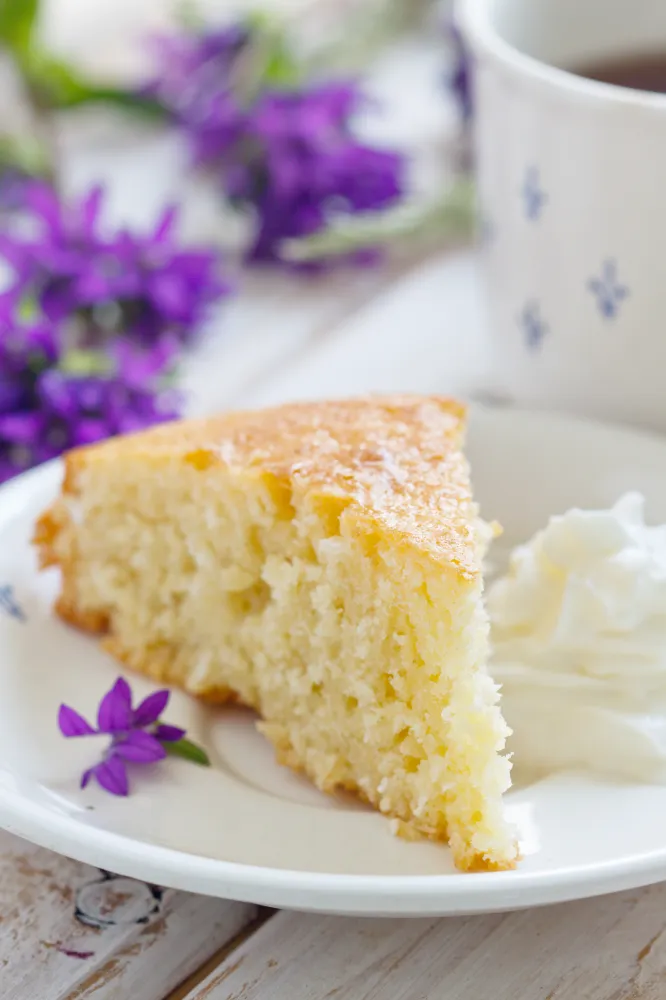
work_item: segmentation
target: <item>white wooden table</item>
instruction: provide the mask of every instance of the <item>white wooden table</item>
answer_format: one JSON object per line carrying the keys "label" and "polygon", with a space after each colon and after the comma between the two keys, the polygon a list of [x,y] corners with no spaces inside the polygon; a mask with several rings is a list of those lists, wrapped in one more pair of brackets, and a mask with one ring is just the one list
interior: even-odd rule
{"label": "white wooden table", "polygon": [[[666,996],[666,886],[537,911],[484,917],[435,920],[361,920],[260,911],[256,906],[192,896],[125,879],[73,862],[0,833],[0,1000],[337,1000],[664,1000]],[[309,283],[281,276],[249,276],[239,297],[222,311],[184,373],[192,413],[299,398],[384,390],[444,391],[471,397],[489,390],[488,351],[476,262],[471,251],[442,251],[427,259],[394,262],[375,272],[334,274]],[[92,123],[67,124],[62,137],[66,181],[76,189],[101,178],[109,179],[112,214],[139,223],[150,220],[166,197],[183,195],[182,163],[172,138]],[[433,101],[414,100],[413,88],[425,87],[439,70],[432,53],[415,57],[409,45],[377,71],[395,99],[391,125],[411,145],[426,176],[451,124],[451,111]],[[190,227],[196,232],[210,215],[200,190],[190,202]],[[72,10],[81,11],[77,0],[66,0]],[[117,3],[125,11],[138,5]]]}

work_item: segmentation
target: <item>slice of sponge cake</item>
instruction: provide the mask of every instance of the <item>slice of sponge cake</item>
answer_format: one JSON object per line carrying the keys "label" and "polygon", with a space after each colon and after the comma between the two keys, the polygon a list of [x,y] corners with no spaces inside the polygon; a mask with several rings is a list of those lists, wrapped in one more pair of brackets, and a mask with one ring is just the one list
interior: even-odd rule
{"label": "slice of sponge cake", "polygon": [[489,532],[477,516],[462,448],[464,408],[452,400],[403,396],[296,405],[173,424],[72,452],[66,457],[63,493],[39,521],[35,535],[43,566],[59,565],[62,575],[58,614],[76,626],[104,634],[104,647],[133,669],[210,701],[237,700],[256,709],[282,763],[304,771],[321,789],[350,788],[394,820],[399,829],[449,841],[459,868],[506,869],[515,865],[518,848],[503,815],[502,794],[509,785],[509,762],[501,754],[508,731],[500,713],[496,688],[486,671],[488,625],[482,601],[481,562]]}

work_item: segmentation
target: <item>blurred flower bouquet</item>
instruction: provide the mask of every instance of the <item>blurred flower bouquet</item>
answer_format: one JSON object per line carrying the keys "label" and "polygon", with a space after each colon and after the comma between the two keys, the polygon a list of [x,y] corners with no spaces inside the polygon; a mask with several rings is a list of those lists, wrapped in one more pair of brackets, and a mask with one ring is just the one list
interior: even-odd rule
{"label": "blurred flower bouquet", "polygon": [[192,167],[212,177],[221,199],[250,219],[250,237],[241,254],[244,266],[262,265],[312,271],[339,263],[369,265],[380,259],[380,246],[419,228],[425,218],[440,225],[467,221],[466,192],[415,215],[405,203],[406,163],[403,154],[364,142],[355,131],[356,114],[366,101],[358,80],[320,68],[354,62],[351,51],[341,61],[330,43],[324,60],[321,48],[294,45],[288,25],[257,15],[221,28],[185,27],[176,35],[151,40],[156,71],[141,86],[130,89],[92,83],[42,49],[37,39],[38,0],[0,0],[0,44],[12,59],[36,123],[30,142],[6,138],[0,145],[0,257],[4,261],[0,281],[0,482],[69,448],[171,418],[180,410],[174,381],[181,352],[194,344],[214,305],[232,293],[218,248],[180,246],[176,234],[176,208],[167,206],[153,233],[108,232],[100,216],[104,193],[97,187],[74,203],[59,192],[58,169],[49,140],[54,111],[102,102],[160,120],[180,132]]}
{"label": "blurred flower bouquet", "polygon": [[7,286],[0,299],[0,481],[74,446],[89,443],[110,435],[134,430],[177,415],[178,400],[166,381],[181,348],[193,339],[210,304],[228,291],[213,251],[179,249],[173,237],[174,212],[168,209],[151,235],[140,237],[124,232],[104,236],[97,226],[102,192],[94,188],[81,204],[64,205],[50,185],[38,180],[23,180],[19,202],[0,235],[0,253],[7,265]]}
{"label": "blurred flower bouquet", "polygon": [[250,263],[282,263],[284,241],[322,231],[336,213],[350,214],[380,211],[396,203],[404,191],[404,161],[398,153],[368,147],[353,134],[352,117],[364,99],[358,83],[349,79],[319,80],[306,77],[282,33],[258,18],[218,31],[163,39],[156,45],[161,70],[144,93],[154,97],[181,131],[195,168],[205,168],[216,180],[222,194],[232,206],[251,213],[255,228],[244,258]]}

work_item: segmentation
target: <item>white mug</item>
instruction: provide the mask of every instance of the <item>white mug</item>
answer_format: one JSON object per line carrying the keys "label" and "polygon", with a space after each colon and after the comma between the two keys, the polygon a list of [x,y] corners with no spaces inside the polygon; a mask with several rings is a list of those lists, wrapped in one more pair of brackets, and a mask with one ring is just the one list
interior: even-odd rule
{"label": "white mug", "polygon": [[474,119],[479,208],[494,351],[494,392],[522,404],[551,407],[640,424],[666,431],[666,95],[622,88],[576,76],[575,69],[630,54],[666,52],[666,0],[459,0],[456,17],[471,53],[474,87]]}

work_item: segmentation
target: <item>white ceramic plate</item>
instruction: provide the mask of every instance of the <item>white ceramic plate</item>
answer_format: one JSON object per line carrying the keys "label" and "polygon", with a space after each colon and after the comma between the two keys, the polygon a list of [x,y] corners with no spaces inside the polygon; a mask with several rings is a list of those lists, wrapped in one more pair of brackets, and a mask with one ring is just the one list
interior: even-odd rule
{"label": "white ceramic plate", "polygon": [[[175,692],[166,716],[210,749],[215,767],[206,770],[176,759],[135,773],[131,797],[116,799],[95,788],[79,791],[77,776],[96,751],[90,740],[64,741],[55,727],[58,704],[64,700],[90,717],[119,669],[92,641],[56,620],[49,609],[57,583],[51,574],[38,574],[29,541],[35,515],[49,502],[59,485],[60,469],[57,463],[32,472],[0,490],[0,825],[41,845],[117,873],[176,888],[281,907],[339,913],[421,915],[493,911],[566,900],[642,885],[666,878],[666,787],[608,783],[583,775],[561,774],[509,793],[506,807],[520,830],[525,858],[515,873],[457,874],[446,847],[428,842],[406,842],[391,836],[386,819],[350,799],[324,797],[305,781],[274,764],[271,749],[255,731],[252,716],[242,710],[209,710]],[[648,520],[666,522],[666,439],[546,414],[477,410],[472,414],[469,448],[477,490],[485,515],[502,521],[510,545],[528,537],[552,515],[573,505],[608,506],[629,488],[646,494]],[[134,692],[144,695],[151,687],[135,677]]]}

